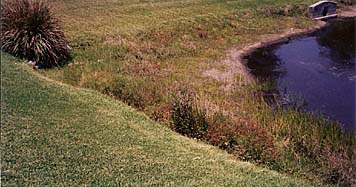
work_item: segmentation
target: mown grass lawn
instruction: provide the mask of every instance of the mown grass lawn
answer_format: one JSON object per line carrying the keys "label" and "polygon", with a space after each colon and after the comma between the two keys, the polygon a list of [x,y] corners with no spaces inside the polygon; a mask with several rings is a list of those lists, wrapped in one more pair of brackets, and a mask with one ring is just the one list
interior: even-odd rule
{"label": "mown grass lawn", "polygon": [[3,186],[170,186],[300,186],[308,186],[301,181],[264,169],[255,166],[249,163],[235,160],[233,156],[212,146],[178,135],[169,129],[150,120],[144,115],[118,101],[93,91],[73,87],[43,78],[22,62],[5,54],[1,54],[1,76],[2,80],[1,97],[1,182]]}

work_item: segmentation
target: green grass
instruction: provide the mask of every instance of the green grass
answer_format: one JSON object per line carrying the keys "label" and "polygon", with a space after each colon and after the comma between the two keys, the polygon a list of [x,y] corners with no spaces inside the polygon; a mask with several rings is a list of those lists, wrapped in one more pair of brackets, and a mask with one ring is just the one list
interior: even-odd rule
{"label": "green grass", "polygon": [[[142,111],[150,118],[167,125],[170,121],[171,105],[177,91],[185,87],[196,92],[207,111],[212,112],[229,114],[224,125],[231,128],[226,130],[237,143],[232,149],[232,153],[243,158],[250,155],[239,155],[240,152],[251,149],[253,154],[256,144],[267,145],[266,154],[259,154],[269,159],[271,152],[277,154],[271,165],[263,164],[263,166],[294,175],[300,175],[313,181],[321,181],[341,185],[354,184],[354,160],[355,140],[354,136],[347,136],[334,127],[322,128],[327,124],[332,124],[321,117],[308,115],[293,110],[287,111],[277,111],[256,100],[255,93],[244,81],[244,77],[237,75],[237,82],[229,92],[224,89],[224,82],[204,75],[206,71],[214,69],[228,72],[230,67],[220,61],[225,58],[226,50],[232,47],[240,47],[264,40],[272,35],[279,34],[291,29],[305,29],[315,24],[305,16],[303,11],[314,0],[144,0],[74,0],[70,1],[58,0],[49,0],[56,16],[62,21],[62,25],[72,48],[73,60],[66,66],[49,70],[39,70],[39,73],[50,79],[78,87],[97,91],[124,102]],[[291,7],[291,11],[284,16],[272,13],[282,11]],[[63,119],[72,121],[71,114],[63,113]],[[43,108],[43,113],[52,113],[47,108]],[[232,129],[243,131],[238,136]],[[262,160],[250,160],[260,164]],[[156,138],[164,136],[157,133]]]}
{"label": "green grass", "polygon": [[[263,165],[277,170],[295,175],[301,175],[313,181],[318,180],[331,183],[348,184],[353,177],[353,154],[355,139],[351,136],[350,140],[333,127],[324,129],[323,126],[330,123],[319,117],[303,114],[297,111],[284,111],[276,112],[255,99],[248,87],[236,84],[230,92],[223,89],[224,82],[203,75],[205,71],[213,69],[229,71],[230,67],[221,63],[228,48],[236,46],[242,46],[263,40],[274,34],[279,34],[291,29],[306,29],[314,24],[303,12],[314,0],[183,0],[122,1],[112,0],[76,0],[70,1],[50,0],[56,14],[62,21],[63,27],[73,49],[73,61],[67,66],[58,69],[39,71],[45,76],[74,86],[92,89],[111,96],[139,109],[151,118],[164,124],[169,124],[173,95],[183,87],[195,91],[209,111],[231,114],[226,118],[233,118],[226,126],[233,127],[224,133],[233,134],[231,138],[238,142],[233,148],[232,153],[243,158],[256,155],[245,154],[237,155],[245,149],[250,150],[255,154],[256,144],[269,145],[259,157],[264,155],[262,162],[269,161],[271,152],[278,154],[271,165]],[[247,141],[241,141],[235,132],[228,132],[236,127],[241,131]],[[291,11],[284,16],[272,13],[282,11],[291,7]],[[250,160],[259,164],[261,160]],[[245,124],[248,128],[240,130]],[[243,83],[244,77],[239,77]]]}
{"label": "green grass", "polygon": [[[115,96],[131,105],[145,105],[139,108],[152,118],[157,118],[156,114],[161,113],[171,101],[171,95],[177,91],[181,85],[186,85],[209,97],[219,94],[216,100],[226,100],[226,97],[218,93],[221,84],[213,79],[204,77],[202,73],[213,68],[218,69],[229,69],[218,61],[224,57],[226,49],[233,46],[242,45],[259,41],[264,38],[263,34],[277,34],[291,28],[305,28],[313,24],[302,12],[288,16],[267,16],[264,10],[273,7],[286,7],[290,5],[302,5],[306,6],[313,0],[263,0],[236,0],[232,1],[220,0],[201,0],[167,1],[163,0],[147,1],[85,0],[64,1],[52,0],[50,2],[56,14],[62,21],[63,27],[73,49],[73,61],[64,68],[41,72],[47,77],[76,86],[88,88]],[[138,95],[138,88],[145,89],[144,94],[139,99],[141,104],[137,104],[137,99],[133,101],[126,97],[118,96],[113,93],[117,88],[117,82],[122,82],[131,95]],[[159,98],[158,101],[152,101],[152,97]],[[164,117],[158,120],[166,121]]]}
{"label": "green grass", "polygon": [[77,88],[63,84],[41,77],[22,62],[5,54],[1,54],[1,67],[2,82],[1,93],[1,184],[5,186],[26,186],[30,185],[39,186],[142,186],[304,186],[303,182],[268,170],[257,167],[249,163],[235,160],[233,156],[212,146],[178,135],[169,129],[150,120],[143,114],[138,112],[122,103],[93,91]]}

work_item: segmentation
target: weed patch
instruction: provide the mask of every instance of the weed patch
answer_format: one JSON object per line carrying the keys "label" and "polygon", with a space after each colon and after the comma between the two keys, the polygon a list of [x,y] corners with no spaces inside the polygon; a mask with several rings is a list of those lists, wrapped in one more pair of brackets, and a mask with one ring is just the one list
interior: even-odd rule
{"label": "weed patch", "polygon": [[172,109],[171,116],[174,130],[179,133],[193,138],[202,139],[205,137],[208,129],[208,124],[206,116],[206,112],[199,107],[196,103],[195,99],[196,99],[194,93],[188,90],[179,91],[173,104]]}

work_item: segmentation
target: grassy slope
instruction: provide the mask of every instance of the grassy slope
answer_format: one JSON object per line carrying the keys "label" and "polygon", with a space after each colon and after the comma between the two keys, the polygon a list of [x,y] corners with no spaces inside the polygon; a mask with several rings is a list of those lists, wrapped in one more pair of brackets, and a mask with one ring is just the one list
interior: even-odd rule
{"label": "grassy slope", "polygon": [[[173,89],[177,86],[177,81],[208,92],[217,87],[216,82],[202,77],[202,72],[212,68],[225,68],[218,62],[212,63],[217,59],[223,56],[228,47],[260,41],[261,34],[271,34],[280,33],[290,28],[304,28],[312,23],[303,16],[287,17],[273,17],[264,15],[264,9],[256,13],[257,9],[274,6],[275,7],[312,2],[313,0],[237,0],[232,1],[224,0],[186,0],[182,1],[172,0],[139,1],[125,0],[80,0],[66,1],[52,0],[51,4],[57,17],[62,21],[65,32],[73,49],[74,59],[71,65],[58,70],[43,72],[50,77],[77,86],[95,89],[101,91],[111,87],[124,76],[128,76],[131,82],[143,81],[148,85]],[[152,79],[158,82],[158,86],[152,83]],[[206,88],[206,80],[212,85]],[[162,95],[166,94],[164,89]]]}
{"label": "grassy slope", "polygon": [[15,59],[7,55],[2,55],[1,66],[2,83],[1,92],[1,154],[1,183],[5,186],[43,185],[56,186],[98,185],[109,186],[116,186],[120,184],[124,186],[218,186],[298,186],[303,184],[294,179],[288,178],[277,173],[256,167],[248,163],[236,161],[233,157],[215,147],[204,144],[181,136],[164,127],[149,120],[143,115],[119,102],[95,92],[76,88],[39,77],[27,66]]}
{"label": "grassy slope", "polygon": [[[252,10],[263,7],[290,5],[293,4],[311,4],[314,0],[147,0],[149,1],[137,0],[73,0],[69,2],[60,0],[50,0],[51,5],[55,9],[56,15],[60,17],[63,22],[68,35],[73,39],[77,38],[86,34],[90,34],[94,36],[107,36],[113,34],[128,35],[137,33],[152,28],[180,25],[186,21],[193,21],[197,18],[202,19],[207,18],[211,18],[212,15],[219,16],[231,14],[247,10]],[[256,22],[255,24],[261,24]]]}
{"label": "grassy slope", "polygon": [[[153,0],[147,1],[133,0],[75,0],[71,1],[51,0],[55,15],[61,20],[65,32],[73,49],[73,59],[67,67],[41,72],[48,77],[75,86],[93,89],[113,96],[143,111],[149,116],[161,122],[167,122],[167,109],[172,99],[171,95],[184,85],[200,93],[212,103],[216,103],[223,108],[227,108],[225,102],[237,104],[226,96],[226,92],[220,89],[223,82],[202,75],[209,70],[227,70],[231,67],[221,64],[219,59],[223,58],[227,49],[233,46],[250,44],[262,40],[264,34],[277,34],[291,28],[305,28],[313,24],[309,19],[299,13],[288,16],[269,16],[265,14],[265,8],[276,7],[285,7],[289,5],[302,5],[306,6],[314,0],[182,0]],[[121,94],[120,89],[124,89],[129,93]],[[237,111],[231,107],[225,110]]]}

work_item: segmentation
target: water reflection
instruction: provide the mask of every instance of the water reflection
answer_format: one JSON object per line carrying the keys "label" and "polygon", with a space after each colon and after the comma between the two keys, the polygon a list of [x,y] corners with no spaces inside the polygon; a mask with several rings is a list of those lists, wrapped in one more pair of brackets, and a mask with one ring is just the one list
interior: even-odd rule
{"label": "water reflection", "polygon": [[302,109],[313,112],[320,112],[333,119],[345,124],[345,128],[355,130],[355,88],[356,84],[355,59],[355,19],[349,19],[347,20],[335,20],[330,23],[330,26],[309,35],[295,39],[286,44],[279,44],[256,50],[247,57],[248,61],[247,65],[251,70],[251,72],[259,81],[273,85],[270,89],[267,96],[272,93],[284,98],[302,98],[306,102]]}
{"label": "water reflection", "polygon": [[356,38],[355,34],[355,19],[346,19],[342,20],[330,20],[332,26],[324,28],[320,31],[318,31],[313,35],[317,35],[316,39],[319,44],[327,49],[333,51],[330,53],[322,53],[325,54],[330,54],[330,58],[335,62],[339,64],[347,64],[355,66],[355,60],[355,42]]}

